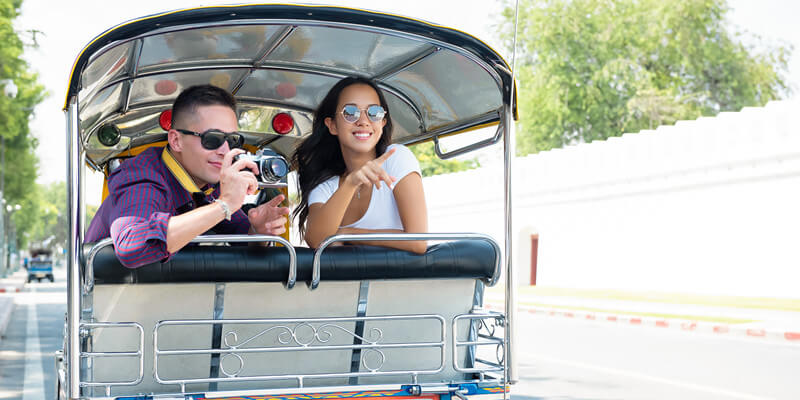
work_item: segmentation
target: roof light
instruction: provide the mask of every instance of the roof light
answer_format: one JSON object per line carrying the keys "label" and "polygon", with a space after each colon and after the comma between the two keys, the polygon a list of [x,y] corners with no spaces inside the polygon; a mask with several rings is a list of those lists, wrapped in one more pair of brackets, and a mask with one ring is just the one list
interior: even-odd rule
{"label": "roof light", "polygon": [[289,82],[283,82],[278,84],[275,89],[277,94],[282,98],[287,99],[294,98],[297,93],[297,88],[293,83]]}
{"label": "roof light", "polygon": [[160,114],[159,119],[159,124],[161,128],[165,131],[169,131],[171,129],[172,111],[171,109],[167,109],[169,110],[165,110]]}
{"label": "roof light", "polygon": [[284,135],[290,132],[293,128],[294,122],[291,116],[287,113],[282,112],[275,115],[272,120],[272,126],[273,130],[279,134]]}
{"label": "roof light", "polygon": [[173,94],[177,89],[177,83],[172,80],[160,80],[155,83],[155,92],[161,96],[165,96]]}

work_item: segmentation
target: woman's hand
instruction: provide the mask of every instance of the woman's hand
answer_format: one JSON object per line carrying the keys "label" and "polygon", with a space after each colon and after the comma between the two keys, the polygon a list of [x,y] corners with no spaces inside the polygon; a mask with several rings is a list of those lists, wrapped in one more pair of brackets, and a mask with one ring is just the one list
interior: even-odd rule
{"label": "woman's hand", "polygon": [[357,188],[363,185],[369,186],[374,184],[379,190],[381,185],[382,180],[390,189],[397,179],[388,174],[382,167],[383,163],[394,153],[395,149],[391,149],[379,157],[366,163],[359,169],[347,175],[343,184]]}

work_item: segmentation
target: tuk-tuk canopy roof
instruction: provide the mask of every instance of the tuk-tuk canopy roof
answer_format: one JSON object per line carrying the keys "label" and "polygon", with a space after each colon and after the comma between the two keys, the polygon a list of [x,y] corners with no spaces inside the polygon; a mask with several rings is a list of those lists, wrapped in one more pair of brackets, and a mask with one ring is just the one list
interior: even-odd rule
{"label": "tuk-tuk canopy roof", "polygon": [[[375,79],[383,90],[389,104],[389,115],[394,124],[393,142],[411,143],[499,122],[503,105],[508,103],[513,85],[509,67],[499,55],[480,40],[459,31],[400,16],[339,7],[272,4],[204,7],[163,13],[131,21],[110,29],[93,40],[81,53],[74,63],[64,109],[78,101],[81,141],[91,164],[98,166],[132,148],[163,140],[165,132],[157,123],[161,112],[168,109],[181,90],[193,85],[210,83],[228,90],[237,98],[240,129],[250,146],[268,145],[288,157],[299,140],[311,132],[312,113],[329,89],[340,79],[349,76],[360,76]],[[280,112],[288,113],[294,121],[293,129],[287,134],[277,134],[270,121]],[[108,126],[118,127],[121,137],[117,144],[101,144],[97,134]]]}

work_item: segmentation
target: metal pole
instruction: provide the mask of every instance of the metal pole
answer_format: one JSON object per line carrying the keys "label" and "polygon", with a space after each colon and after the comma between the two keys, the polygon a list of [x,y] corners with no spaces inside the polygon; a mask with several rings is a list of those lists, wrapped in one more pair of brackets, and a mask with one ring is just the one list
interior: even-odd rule
{"label": "metal pole", "polygon": [[67,164],[68,177],[67,182],[68,203],[67,205],[69,232],[67,262],[68,273],[67,288],[67,352],[66,356],[67,364],[67,379],[66,386],[68,399],[77,399],[81,396],[80,391],[80,318],[81,314],[80,273],[80,251],[83,223],[82,196],[80,184],[81,153],[80,149],[78,112],[77,101],[72,101],[66,114],[68,151]]}
{"label": "metal pole", "polygon": [[[513,347],[516,342],[515,320],[516,302],[516,289],[515,277],[512,262],[513,257],[512,252],[513,231],[512,226],[512,165],[515,153],[514,105],[516,101],[515,67],[516,59],[519,6],[519,1],[517,0],[515,6],[514,34],[512,52],[511,79],[508,95],[509,100],[504,107],[504,123],[506,132],[504,136],[505,198],[505,205],[504,209],[506,218],[505,223],[506,287],[506,301],[505,305],[506,321],[505,332],[506,346],[505,352],[506,384],[512,384],[518,382],[518,370]],[[508,391],[504,390],[504,397]]]}
{"label": "metal pole", "polygon": [[512,165],[515,152],[514,145],[514,131],[513,110],[510,105],[506,105],[504,112],[504,123],[506,127],[506,133],[504,137],[504,162],[505,172],[504,176],[505,196],[504,212],[506,217],[505,226],[506,299],[505,306],[506,321],[505,332],[506,345],[505,364],[507,368],[507,383],[512,384],[518,382],[518,374],[513,349],[516,336],[515,331],[516,287],[515,276],[512,263],[513,257],[512,241],[513,237],[512,220]]}

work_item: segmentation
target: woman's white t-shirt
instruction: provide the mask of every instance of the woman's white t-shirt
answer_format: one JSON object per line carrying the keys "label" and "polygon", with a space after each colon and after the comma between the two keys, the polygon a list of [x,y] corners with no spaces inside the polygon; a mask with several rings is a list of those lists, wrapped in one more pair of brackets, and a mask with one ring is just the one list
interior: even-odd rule
{"label": "woman's white t-shirt", "polygon": [[[368,208],[362,217],[354,223],[341,227],[350,228],[375,229],[403,229],[396,201],[392,189],[383,183],[379,190],[372,185],[372,195]],[[419,164],[413,153],[405,146],[396,144],[388,146],[387,150],[394,148],[395,152],[383,163],[384,170],[398,182],[410,173],[415,172],[421,175]],[[338,188],[340,176],[334,176],[315,187],[309,194],[309,205],[317,203],[326,203]]]}

